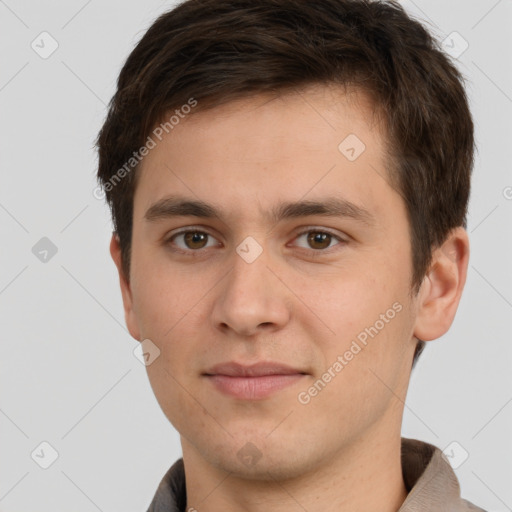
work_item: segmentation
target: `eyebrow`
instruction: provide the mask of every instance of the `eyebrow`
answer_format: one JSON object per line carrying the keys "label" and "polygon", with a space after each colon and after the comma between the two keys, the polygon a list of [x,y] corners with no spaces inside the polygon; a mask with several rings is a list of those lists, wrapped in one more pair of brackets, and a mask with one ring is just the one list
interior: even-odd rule
{"label": "eyebrow", "polygon": [[[328,217],[347,217],[371,226],[375,221],[375,217],[366,209],[347,200],[335,197],[328,197],[322,200],[303,200],[295,202],[287,202],[279,204],[271,210],[267,216],[271,222],[278,222],[282,220],[316,215]],[[149,207],[144,216],[147,221],[152,222],[175,217],[186,216],[222,220],[225,216],[221,209],[211,204],[198,200],[189,199],[177,196],[168,196],[158,201]]]}

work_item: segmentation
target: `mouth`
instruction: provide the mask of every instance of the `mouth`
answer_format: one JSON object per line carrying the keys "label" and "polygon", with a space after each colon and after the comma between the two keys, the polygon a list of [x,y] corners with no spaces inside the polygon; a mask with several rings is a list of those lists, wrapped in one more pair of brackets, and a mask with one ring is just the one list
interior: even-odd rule
{"label": "mouth", "polygon": [[251,365],[247,365],[231,362],[217,365],[203,374],[213,385],[221,393],[243,400],[260,400],[268,397],[279,391],[296,383],[308,374],[304,371],[282,364],[270,362],[262,362]]}

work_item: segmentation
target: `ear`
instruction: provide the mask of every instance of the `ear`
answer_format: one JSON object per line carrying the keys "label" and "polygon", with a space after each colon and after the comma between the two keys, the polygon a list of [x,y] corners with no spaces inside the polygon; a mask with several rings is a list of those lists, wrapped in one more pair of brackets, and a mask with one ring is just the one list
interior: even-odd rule
{"label": "ear", "polygon": [[424,341],[430,341],[438,338],[448,331],[454,319],[465,284],[469,259],[469,242],[466,230],[461,226],[451,231],[444,243],[434,251],[431,265],[423,281],[418,294],[417,313],[414,330],[414,337]]}
{"label": "ear", "polygon": [[125,274],[122,265],[121,249],[119,239],[116,233],[114,232],[111,239],[110,246],[110,253],[118,271],[124,309],[125,321],[131,336],[140,342],[140,333],[133,308],[132,294],[129,279]]}

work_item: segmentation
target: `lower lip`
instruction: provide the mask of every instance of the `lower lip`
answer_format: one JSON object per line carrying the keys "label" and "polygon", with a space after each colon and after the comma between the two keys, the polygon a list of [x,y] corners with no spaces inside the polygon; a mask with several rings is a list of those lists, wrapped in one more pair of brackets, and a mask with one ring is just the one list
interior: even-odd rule
{"label": "lower lip", "polygon": [[226,394],[239,399],[252,400],[264,399],[276,392],[294,384],[304,377],[304,374],[292,374],[288,375],[270,375],[255,377],[234,377],[222,375],[213,375],[207,376],[217,389]]}

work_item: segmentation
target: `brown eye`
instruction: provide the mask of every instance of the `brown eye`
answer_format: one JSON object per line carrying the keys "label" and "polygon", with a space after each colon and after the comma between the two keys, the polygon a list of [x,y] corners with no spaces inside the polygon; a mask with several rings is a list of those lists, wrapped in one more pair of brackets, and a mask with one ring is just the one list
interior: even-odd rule
{"label": "brown eye", "polygon": [[221,244],[211,235],[206,232],[190,229],[176,233],[165,242],[171,249],[189,253],[195,252],[199,252],[203,249],[207,249]]}
{"label": "brown eye", "polygon": [[332,235],[328,233],[321,232],[317,232],[312,231],[308,235],[307,239],[309,246],[313,249],[317,250],[324,249],[330,246],[332,239]]}
{"label": "brown eye", "polygon": [[200,249],[206,246],[208,239],[208,235],[205,233],[191,231],[184,234],[184,240],[187,248],[192,249]]}
{"label": "brown eye", "polygon": [[328,252],[327,249],[332,249],[339,245],[339,249],[347,243],[343,238],[327,231],[316,229],[309,229],[298,234],[294,241],[294,245],[303,249],[316,251],[317,252]]}

